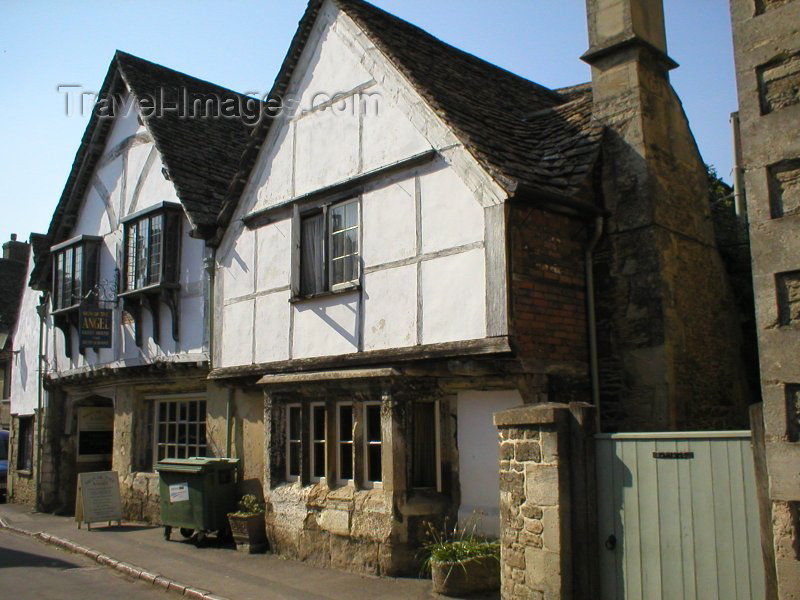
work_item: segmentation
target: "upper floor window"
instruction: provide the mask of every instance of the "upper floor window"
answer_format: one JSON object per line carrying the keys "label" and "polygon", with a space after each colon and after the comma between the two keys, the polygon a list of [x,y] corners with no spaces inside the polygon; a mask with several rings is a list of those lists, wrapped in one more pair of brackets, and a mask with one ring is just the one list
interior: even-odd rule
{"label": "upper floor window", "polygon": [[299,293],[302,297],[350,287],[358,280],[360,275],[359,260],[359,248],[360,212],[358,199],[353,199],[323,207],[319,210],[299,217],[300,241],[299,280]]}
{"label": "upper floor window", "polygon": [[124,219],[125,226],[123,292],[138,290],[167,283],[176,285],[178,281],[181,228],[181,214],[179,205],[163,203],[158,206],[143,213],[137,213]]}
{"label": "upper floor window", "polygon": [[102,237],[82,235],[52,247],[53,267],[52,303],[54,311],[64,310],[76,307],[82,302],[97,285],[99,248]]}

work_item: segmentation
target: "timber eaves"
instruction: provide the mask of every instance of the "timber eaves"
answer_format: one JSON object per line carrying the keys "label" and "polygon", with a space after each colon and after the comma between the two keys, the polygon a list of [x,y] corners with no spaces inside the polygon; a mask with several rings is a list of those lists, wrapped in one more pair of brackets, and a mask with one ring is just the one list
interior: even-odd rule
{"label": "timber eaves", "polygon": [[337,369],[352,366],[392,362],[405,362],[438,358],[483,355],[510,354],[512,350],[507,335],[466,341],[450,342],[363,352],[341,355],[299,359],[230,367],[214,368],[209,375],[209,379],[216,380],[267,375]]}

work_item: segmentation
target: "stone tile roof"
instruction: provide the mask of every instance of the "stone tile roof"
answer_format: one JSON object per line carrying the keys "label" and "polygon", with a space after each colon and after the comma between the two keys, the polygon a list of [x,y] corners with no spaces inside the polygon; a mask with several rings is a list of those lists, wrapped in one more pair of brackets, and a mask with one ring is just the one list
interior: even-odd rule
{"label": "stone tile roof", "polygon": [[[555,91],[525,79],[442,42],[421,29],[361,0],[331,0],[363,30],[370,40],[408,80],[492,177],[511,195],[543,196],[591,205],[588,179],[599,154],[603,128],[591,119],[591,89],[588,83]],[[280,98],[285,91],[324,0],[311,0],[299,26],[273,88],[271,97]],[[245,155],[240,173],[231,190],[221,217],[223,224],[230,216],[272,120],[265,118],[254,131],[251,149]]]}
{"label": "stone tile roof", "polygon": [[21,301],[26,282],[27,262],[0,258],[0,331],[10,333],[13,329],[18,316]]}
{"label": "stone tile roof", "polygon": [[[117,50],[112,61],[98,98],[121,97],[128,89],[140,102],[147,103],[150,98],[158,98],[157,106],[186,106],[189,110],[142,110],[141,117],[151,135],[192,226],[203,237],[216,228],[217,217],[233,177],[237,171],[252,128],[247,122],[246,111],[239,108],[260,101]],[[99,115],[98,103],[84,134],[63,192],[55,211],[47,235],[47,247],[69,238],[80,208],[81,201],[104,149],[105,141],[115,119]],[[45,253],[39,257],[31,280],[45,286],[48,267]],[[233,115],[220,118],[226,104],[237,108]]]}

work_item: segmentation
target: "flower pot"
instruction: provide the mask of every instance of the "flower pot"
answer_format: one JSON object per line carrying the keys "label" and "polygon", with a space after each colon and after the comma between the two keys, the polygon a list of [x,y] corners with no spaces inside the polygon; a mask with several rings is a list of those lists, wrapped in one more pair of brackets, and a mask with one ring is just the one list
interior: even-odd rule
{"label": "flower pot", "polygon": [[263,513],[245,515],[236,513],[228,513],[228,519],[230,524],[232,535],[236,544],[237,551],[252,553],[264,552],[267,547],[267,543],[265,525],[265,518]]}
{"label": "flower pot", "polygon": [[495,556],[485,556],[473,558],[458,562],[448,563],[432,561],[431,568],[434,592],[448,596],[460,596],[475,593],[492,591],[500,589],[500,562]]}

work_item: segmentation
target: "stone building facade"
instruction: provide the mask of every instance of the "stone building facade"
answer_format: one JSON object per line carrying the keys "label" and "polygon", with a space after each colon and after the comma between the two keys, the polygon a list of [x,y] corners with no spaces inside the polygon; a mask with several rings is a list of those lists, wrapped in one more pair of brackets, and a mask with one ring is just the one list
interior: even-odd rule
{"label": "stone building facade", "polygon": [[800,3],[796,0],[731,0],[731,10],[738,94],[742,165],[751,243],[763,404],[763,424],[768,482],[768,529],[772,539],[767,541],[774,557],[775,598],[800,598],[800,432],[800,242],[800,34]]}

